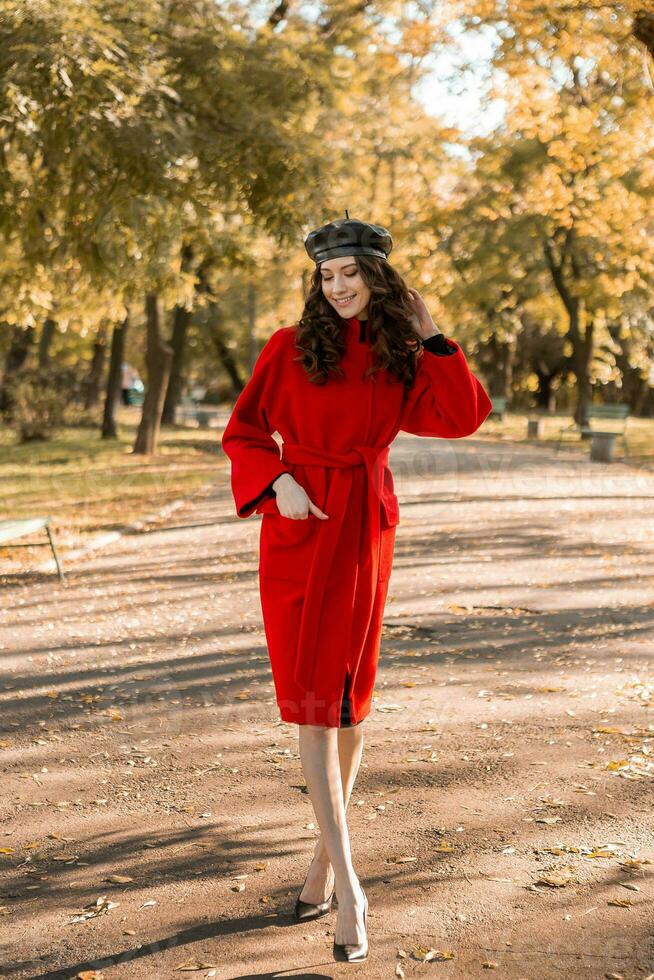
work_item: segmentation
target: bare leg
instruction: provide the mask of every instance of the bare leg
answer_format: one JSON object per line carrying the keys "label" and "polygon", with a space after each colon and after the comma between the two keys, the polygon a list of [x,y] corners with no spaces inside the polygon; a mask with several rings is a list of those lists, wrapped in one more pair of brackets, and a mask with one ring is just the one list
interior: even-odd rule
{"label": "bare leg", "polygon": [[321,831],[324,846],[334,870],[336,894],[338,898],[339,912],[334,941],[341,943],[357,943],[363,940],[363,914],[364,902],[362,889],[353,867],[345,809],[338,750],[337,729],[323,726],[301,725],[299,729],[299,746],[301,761],[311,800]]}
{"label": "bare leg", "polygon": [[[342,789],[345,811],[349,802],[359,769],[363,750],[363,723],[354,726],[337,729],[338,750]],[[324,902],[331,893],[334,885],[334,873],[322,836],[318,840],[304,886],[300,895],[301,901],[316,903]]]}

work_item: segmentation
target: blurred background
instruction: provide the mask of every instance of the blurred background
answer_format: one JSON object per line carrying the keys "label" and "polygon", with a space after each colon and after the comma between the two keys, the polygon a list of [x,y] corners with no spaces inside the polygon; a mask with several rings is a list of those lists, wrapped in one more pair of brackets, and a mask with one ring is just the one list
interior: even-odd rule
{"label": "blurred background", "polygon": [[648,0],[618,3],[595,0],[452,0],[446,3],[351,0],[252,2],[75,0],[0,2],[0,225],[0,517],[22,517],[49,510],[70,542],[85,533],[124,522],[205,484],[218,471],[220,430],[269,334],[299,318],[311,268],[302,240],[310,229],[348,213],[390,227],[395,243],[392,262],[425,299],[438,325],[464,347],[477,374],[505,410],[485,425],[480,438],[524,438],[527,417],[541,419],[540,438],[555,440],[566,423],[582,428],[597,405],[628,406],[631,457],[646,465],[654,454],[654,158],[654,9]]}

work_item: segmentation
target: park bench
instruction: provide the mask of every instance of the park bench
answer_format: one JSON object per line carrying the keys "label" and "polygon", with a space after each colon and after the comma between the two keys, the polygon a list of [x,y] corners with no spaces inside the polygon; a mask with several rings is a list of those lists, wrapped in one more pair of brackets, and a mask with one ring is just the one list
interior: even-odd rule
{"label": "park bench", "polygon": [[[42,530],[46,531],[60,580],[64,582],[64,576],[51,532],[49,516],[29,519],[17,520],[0,520],[0,546],[4,545],[17,539]],[[13,547],[30,547],[30,545],[21,544]]]}
{"label": "park bench", "polygon": [[183,395],[179,400],[176,410],[176,418],[179,424],[187,423],[190,421],[197,421],[198,403],[188,395]]}
{"label": "park bench", "polygon": [[219,406],[203,405],[195,402],[183,401],[178,406],[176,415],[179,422],[183,424],[187,424],[192,421],[196,422],[199,428],[204,429],[208,429],[215,425],[216,421],[220,415],[220,410]]}
{"label": "park bench", "polygon": [[[557,452],[566,434],[578,434],[582,439],[590,436],[593,441],[591,448],[591,458],[597,458],[608,459],[612,458],[613,445],[618,437],[623,441],[625,456],[629,455],[626,434],[626,429],[630,411],[630,405],[621,403],[596,405],[590,407],[588,413],[588,425],[579,426],[575,423],[562,427],[559,432],[559,438],[557,444]],[[592,423],[596,421],[604,423],[601,428],[597,428]],[[613,428],[607,429],[605,423],[613,423]]]}
{"label": "park bench", "polygon": [[491,407],[490,417],[498,417],[502,422],[507,406],[507,398],[502,396],[492,396],[491,401],[492,409]]}
{"label": "park bench", "polygon": [[220,415],[220,408],[216,406],[198,406],[197,411],[197,419],[199,427],[205,429],[212,427],[214,427]]}

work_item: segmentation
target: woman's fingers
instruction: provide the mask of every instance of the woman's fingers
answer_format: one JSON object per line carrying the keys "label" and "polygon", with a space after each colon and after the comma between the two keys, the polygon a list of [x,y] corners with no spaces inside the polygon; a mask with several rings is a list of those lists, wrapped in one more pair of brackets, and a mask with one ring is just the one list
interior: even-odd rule
{"label": "woman's fingers", "polygon": [[310,511],[321,519],[326,519],[330,516],[326,514],[319,508],[309,499],[309,505]]}
{"label": "woman's fingers", "polygon": [[325,514],[309,497],[304,488],[292,478],[292,481],[283,482],[276,492],[278,510],[282,516],[296,520],[308,519],[309,513],[313,513],[321,519],[327,519],[329,515]]}

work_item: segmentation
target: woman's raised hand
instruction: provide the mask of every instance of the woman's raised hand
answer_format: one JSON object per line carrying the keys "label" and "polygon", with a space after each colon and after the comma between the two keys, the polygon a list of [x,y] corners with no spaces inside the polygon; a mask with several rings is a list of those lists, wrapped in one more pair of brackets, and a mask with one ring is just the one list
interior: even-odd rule
{"label": "woman's raised hand", "polygon": [[328,519],[329,515],[325,514],[311,500],[304,489],[294,478],[290,473],[283,473],[271,484],[276,494],[278,508],[280,515],[295,520],[308,519],[309,511],[321,519]]}
{"label": "woman's raised hand", "polygon": [[427,307],[422,297],[418,291],[412,287],[408,287],[414,311],[413,315],[410,317],[414,330],[423,340],[439,332]]}

